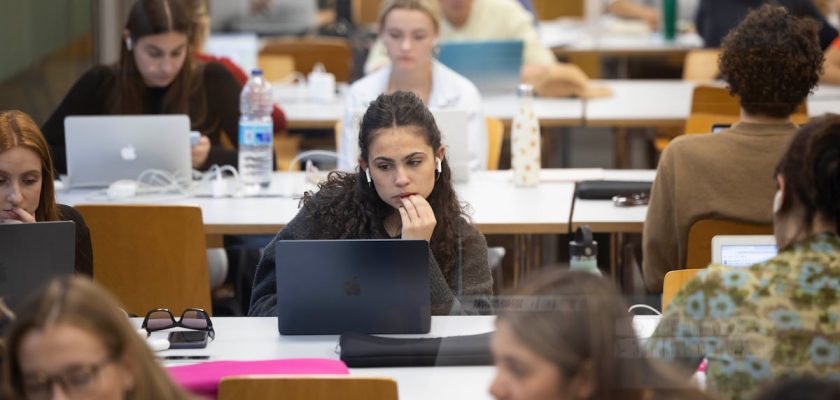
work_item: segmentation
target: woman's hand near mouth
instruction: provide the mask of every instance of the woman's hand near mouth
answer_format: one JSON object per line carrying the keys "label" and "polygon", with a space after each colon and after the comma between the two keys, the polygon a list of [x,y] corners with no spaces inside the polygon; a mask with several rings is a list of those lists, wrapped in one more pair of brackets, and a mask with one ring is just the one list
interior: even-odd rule
{"label": "woman's hand near mouth", "polygon": [[430,241],[433,232],[436,225],[436,221],[434,213],[429,203],[423,197],[416,194],[412,194],[401,198],[402,206],[398,208],[400,214],[402,225],[402,239],[421,240]]}

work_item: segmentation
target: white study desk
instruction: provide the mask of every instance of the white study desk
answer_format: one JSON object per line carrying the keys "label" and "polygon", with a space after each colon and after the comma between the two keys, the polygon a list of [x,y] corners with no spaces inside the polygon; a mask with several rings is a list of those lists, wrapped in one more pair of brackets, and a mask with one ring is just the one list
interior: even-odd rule
{"label": "white study desk", "polygon": [[[344,115],[344,101],[343,97],[346,87],[340,87],[339,92],[334,100],[330,102],[316,102],[307,98],[305,90],[295,85],[274,85],[274,101],[284,110],[289,128],[302,129],[310,128],[327,129],[333,129],[337,121],[343,120]],[[542,126],[546,127],[569,126],[582,126],[583,110],[583,100],[575,98],[536,98],[534,102],[534,110]],[[518,101],[514,93],[509,94],[482,95],[483,115],[496,118],[509,125],[517,109]]]}
{"label": "white study desk", "polygon": [[538,28],[541,42],[547,47],[552,48],[556,55],[566,55],[578,53],[592,53],[604,56],[633,56],[683,54],[689,50],[703,47],[703,40],[696,32],[684,33],[678,33],[674,41],[666,41],[661,32],[651,31],[642,21],[629,21],[608,16],[604,16],[592,26],[587,26],[586,22],[580,19],[568,18],[563,18],[551,21],[541,21]]}
{"label": "white study desk", "polygon": [[[460,201],[469,203],[473,222],[484,234],[542,234],[567,232],[572,206],[574,184],[569,181],[546,182],[535,188],[517,188],[512,183],[512,172],[508,170],[474,172],[469,182],[455,184]],[[116,204],[120,203],[196,205],[201,208],[206,234],[275,234],[297,214],[301,195],[304,190],[315,190],[314,185],[305,184],[303,172],[275,173],[272,184],[288,188],[289,197],[229,198],[153,196],[136,198],[129,201],[110,201],[101,196],[93,196],[94,190],[73,190],[57,192],[58,202],[69,205],[86,204]]]}
{"label": "white study desk", "polygon": [[[641,233],[647,212],[647,206],[616,207],[611,200],[584,200],[576,198],[574,204],[570,225],[573,230],[582,225],[588,225],[594,233]],[[653,182],[657,170],[605,170],[604,180],[648,181]]]}
{"label": "white study desk", "polygon": [[[612,97],[588,100],[585,105],[585,113],[584,117],[587,126],[636,127],[672,126],[682,127],[690,114],[692,93],[697,82],[674,80],[598,80],[596,84],[607,86],[613,91]],[[840,112],[840,86],[823,85],[817,87],[814,94],[808,97],[808,113],[810,117],[820,116],[827,112]],[[722,84],[713,82],[705,84]]]}
{"label": "white study desk", "polygon": [[[238,360],[258,360],[292,358],[323,358],[338,359],[339,355],[336,351],[339,336],[282,336],[278,334],[276,318],[236,317],[216,317],[212,319],[217,338],[204,349],[162,351],[158,355],[210,355],[209,361]],[[393,378],[397,383],[399,398],[403,400],[422,399],[490,399],[488,389],[495,374],[495,366],[449,366],[437,367],[352,368],[350,375]],[[404,335],[400,337],[437,337],[476,334],[493,331],[495,316],[433,316],[430,334],[424,335]],[[636,316],[633,323],[637,335],[643,339],[650,336],[659,320],[659,316]],[[153,338],[166,338],[166,332],[154,332]],[[135,318],[131,321],[139,328],[143,318]],[[166,365],[181,365],[186,363],[170,362]]]}

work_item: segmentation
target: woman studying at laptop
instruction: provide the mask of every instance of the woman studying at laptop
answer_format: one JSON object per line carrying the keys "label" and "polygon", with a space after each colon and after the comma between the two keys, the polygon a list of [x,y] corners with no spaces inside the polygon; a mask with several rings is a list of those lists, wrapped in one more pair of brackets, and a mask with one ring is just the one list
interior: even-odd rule
{"label": "woman studying at laptop", "polygon": [[0,223],[32,223],[42,221],[54,221],[67,220],[75,222],[76,238],[75,272],[91,276],[93,272],[91,238],[87,227],[81,216],[72,207],[55,203],[53,165],[46,141],[34,121],[27,115],[18,111],[1,111],[0,116],[0,206]]}
{"label": "woman studying at laptop", "polygon": [[461,313],[461,306],[455,295],[483,296],[492,294],[492,280],[487,260],[487,248],[485,238],[468,222],[451,183],[451,172],[441,144],[441,135],[430,112],[414,93],[399,91],[389,95],[381,95],[370,105],[361,122],[358,144],[360,148],[359,169],[356,173],[333,172],[316,193],[308,193],[304,196],[302,209],[292,221],[282,229],[267,247],[257,269],[249,315],[255,316],[276,316],[277,298],[274,242],[280,240],[326,239],[381,239],[396,238],[429,241],[432,255],[429,266],[432,314]]}
{"label": "woman studying at laptop", "polygon": [[467,129],[470,165],[474,169],[486,169],[487,145],[486,124],[481,109],[481,97],[475,85],[465,78],[434,59],[433,52],[437,45],[440,13],[437,0],[389,0],[382,3],[379,16],[380,36],[391,62],[389,66],[380,69],[355,82],[348,90],[345,102],[345,115],[343,120],[339,152],[342,157],[339,161],[339,169],[350,171],[358,158],[356,125],[354,121],[358,112],[362,111],[382,93],[392,93],[398,90],[412,91],[431,109],[465,111],[468,115]]}
{"label": "woman studying at laptop", "polygon": [[142,114],[189,114],[192,129],[202,132],[202,137],[192,151],[192,168],[205,169],[214,164],[237,165],[237,151],[223,148],[222,136],[226,135],[229,143],[238,144],[239,84],[223,66],[213,63],[195,65],[189,56],[191,51],[188,41],[192,28],[190,18],[180,1],[166,0],[137,0],[132,7],[125,27],[119,63],[112,66],[95,66],[79,79],[43,127],[44,134],[50,144],[58,172],[66,173],[64,118],[73,115]]}

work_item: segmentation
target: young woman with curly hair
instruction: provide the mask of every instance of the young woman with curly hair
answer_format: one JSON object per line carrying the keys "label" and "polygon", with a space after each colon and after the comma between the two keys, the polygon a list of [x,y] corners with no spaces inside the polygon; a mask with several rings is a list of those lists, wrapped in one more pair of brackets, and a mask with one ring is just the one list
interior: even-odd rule
{"label": "young woman with curly hair", "polygon": [[468,221],[451,184],[451,171],[446,159],[440,133],[430,112],[419,97],[409,92],[398,91],[392,94],[381,95],[372,102],[362,119],[358,140],[360,155],[358,173],[333,172],[316,193],[307,193],[304,198],[302,210],[268,245],[258,266],[249,314],[253,316],[274,316],[277,305],[274,241],[309,239],[423,239],[429,242],[432,256],[429,264],[432,314],[461,313],[461,306],[455,295],[492,295],[492,281],[487,261],[485,238]]}
{"label": "young woman with curly hair", "polygon": [[671,142],[662,154],[652,192],[643,232],[643,272],[648,291],[661,293],[664,276],[670,269],[686,267],[686,248],[689,229],[694,222],[701,219],[725,219],[768,224],[772,222],[771,203],[775,187],[771,172],[797,128],[790,117],[818,82],[824,58],[817,39],[817,25],[810,19],[795,17],[783,7],[766,5],[749,13],[743,21],[723,39],[719,64],[721,73],[731,93],[739,98],[741,109],[740,120],[728,130],[712,135],[684,135]]}

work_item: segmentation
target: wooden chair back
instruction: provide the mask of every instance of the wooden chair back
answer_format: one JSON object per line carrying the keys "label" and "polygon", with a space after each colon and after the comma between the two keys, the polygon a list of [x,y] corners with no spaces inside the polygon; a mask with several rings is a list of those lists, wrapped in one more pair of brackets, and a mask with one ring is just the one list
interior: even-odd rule
{"label": "wooden chair back", "polygon": [[488,170],[497,170],[499,167],[501,152],[504,136],[505,128],[503,123],[500,119],[491,117],[486,117],[487,132],[488,146],[487,167]]}
{"label": "wooden chair back", "polygon": [[683,68],[683,80],[690,81],[709,81],[714,80],[719,76],[718,60],[720,53],[720,49],[695,49],[687,52],[685,58]]}
{"label": "wooden chair back", "polygon": [[[740,116],[740,104],[738,98],[730,94],[726,88],[721,86],[703,85],[698,85],[693,89],[691,108],[690,114],[702,113],[711,114]],[[807,101],[803,101],[794,112],[793,116],[794,122],[803,123],[808,121]]]}
{"label": "wooden chair back", "polygon": [[153,308],[168,308],[179,314],[184,308],[197,307],[212,313],[205,241],[201,209],[193,206],[158,205],[75,205],[89,227],[96,266],[94,272],[94,280],[105,287],[118,298],[127,312],[141,316]]}
{"label": "wooden chair back", "polygon": [[293,57],[295,69],[305,74],[309,73],[318,62],[322,63],[327,71],[335,75],[336,82],[348,82],[352,68],[352,54],[350,46],[346,39],[334,37],[306,37],[304,38],[278,38],[269,40],[260,51],[259,57],[281,55]]}
{"label": "wooden chair back", "polygon": [[295,60],[291,55],[281,54],[262,54],[258,56],[258,66],[263,72],[264,77],[271,82],[283,81],[289,78],[295,71]]}
{"label": "wooden chair back", "polygon": [[286,400],[330,400],[334,399],[353,400],[398,400],[397,384],[394,380],[387,378],[354,377],[346,376],[247,376],[224,378],[219,385],[218,400],[238,400],[242,399],[263,400],[281,399]]}
{"label": "wooden chair back", "polygon": [[713,237],[717,235],[769,235],[773,234],[773,228],[772,224],[762,224],[730,220],[714,219],[705,219],[694,222],[690,229],[688,237],[686,261],[686,268],[704,268],[711,263],[711,242]]}
{"label": "wooden chair back", "polygon": [[676,295],[688,282],[696,276],[698,272],[702,270],[702,269],[685,269],[668,271],[664,278],[662,298],[662,313],[664,314],[670,303]]}

